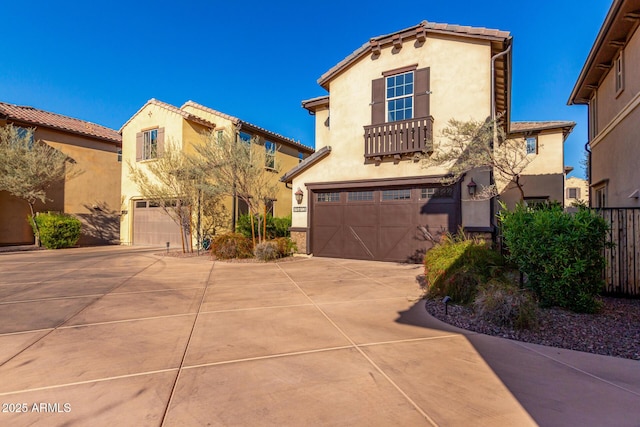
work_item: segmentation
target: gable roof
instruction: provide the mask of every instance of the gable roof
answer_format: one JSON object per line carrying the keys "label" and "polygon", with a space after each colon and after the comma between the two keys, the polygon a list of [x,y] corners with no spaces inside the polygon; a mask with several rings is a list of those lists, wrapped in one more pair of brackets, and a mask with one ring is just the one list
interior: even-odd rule
{"label": "gable roof", "polygon": [[0,116],[6,119],[23,123],[30,126],[50,128],[102,140],[120,145],[122,140],[121,135],[117,131],[98,124],[42,110],[29,106],[22,106],[0,102]]}
{"label": "gable roof", "polygon": [[325,73],[318,79],[318,83],[328,91],[328,82],[355,62],[374,50],[374,48],[378,49],[393,44],[396,39],[402,40],[416,38],[420,35],[433,34],[439,34],[457,36],[467,38],[488,40],[492,42],[504,43],[511,39],[510,33],[505,31],[480,27],[473,27],[430,22],[425,20],[417,25],[397,31],[393,33],[379,36],[372,38]]}
{"label": "gable roof", "polygon": [[609,10],[580,73],[568,101],[568,105],[581,104],[587,104],[593,92],[599,85],[602,79],[610,69],[614,58],[620,49],[625,47],[627,43],[640,24],[640,0],[615,0]]}
{"label": "gable roof", "polygon": [[324,146],[313,154],[301,162],[283,175],[280,179],[281,182],[290,183],[294,178],[307,169],[331,153],[331,146]]}
{"label": "gable roof", "polygon": [[148,101],[121,126],[120,132],[145,108],[149,105],[155,105],[177,114],[181,116],[185,119],[202,125],[206,127],[213,128],[217,127],[215,123],[210,122],[192,114],[186,112],[172,105],[158,100],[153,98]]}
{"label": "gable roof", "polygon": [[576,124],[575,122],[569,121],[524,121],[520,122],[510,122],[510,134],[523,134],[529,132],[533,132],[547,130],[562,130],[563,134],[563,140],[565,140],[572,131]]}
{"label": "gable roof", "polygon": [[179,108],[183,109],[188,106],[207,112],[225,119],[231,121],[234,125],[246,128],[249,130],[257,131],[274,138],[287,143],[307,153],[314,153],[313,149],[293,139],[284,136],[261,127],[242,120],[236,117],[226,114],[190,100],[189,100]]}

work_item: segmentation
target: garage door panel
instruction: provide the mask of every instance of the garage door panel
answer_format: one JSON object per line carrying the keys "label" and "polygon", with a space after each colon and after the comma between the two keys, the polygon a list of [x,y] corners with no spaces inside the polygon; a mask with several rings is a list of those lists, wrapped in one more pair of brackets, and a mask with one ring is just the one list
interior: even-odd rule
{"label": "garage door panel", "polygon": [[376,227],[378,223],[378,206],[372,203],[370,204],[344,204],[344,223],[350,225],[361,226]]}
{"label": "garage door panel", "polygon": [[345,257],[356,259],[375,259],[375,255],[377,250],[377,226],[346,226],[344,232],[344,249]]}
{"label": "garage door panel", "polygon": [[406,226],[415,223],[415,205],[408,203],[400,203],[396,202],[390,203],[386,203],[382,202],[379,206],[380,218],[381,218],[380,223],[386,225]]}
{"label": "garage door panel", "polygon": [[133,245],[165,246],[168,241],[172,248],[182,248],[182,240],[178,224],[160,207],[147,207],[146,201],[137,201],[134,210],[133,233]]}
{"label": "garage door panel", "polygon": [[343,250],[343,239],[342,226],[330,225],[328,226],[316,226],[314,229],[314,251],[322,255],[320,256],[337,257],[341,257]]}
{"label": "garage door panel", "polygon": [[457,230],[459,219],[459,191],[455,189],[454,197],[440,197],[442,193],[425,187],[407,187],[380,188],[365,191],[332,189],[332,193],[342,191],[342,199],[331,202],[319,202],[314,199],[311,218],[311,250],[317,256],[321,256],[403,262],[422,262],[425,253],[445,232]]}

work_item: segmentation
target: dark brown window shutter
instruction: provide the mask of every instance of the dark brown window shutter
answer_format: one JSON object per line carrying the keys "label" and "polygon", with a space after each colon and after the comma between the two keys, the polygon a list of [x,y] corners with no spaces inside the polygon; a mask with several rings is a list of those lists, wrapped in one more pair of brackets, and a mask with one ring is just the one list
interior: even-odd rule
{"label": "dark brown window shutter", "polygon": [[143,134],[142,132],[138,132],[137,134],[136,132],[136,161],[141,161],[143,158]]}
{"label": "dark brown window shutter", "polygon": [[576,190],[576,198],[579,199],[580,199],[581,195],[581,190],[582,189],[578,188]]}
{"label": "dark brown window shutter", "polygon": [[165,132],[164,128],[159,128],[157,132],[157,157],[162,157],[164,150],[165,145],[164,142],[164,134]]}
{"label": "dark brown window shutter", "polygon": [[415,118],[422,118],[430,115],[430,94],[426,93],[430,91],[430,67],[415,70],[415,92],[414,96],[415,102]]}
{"label": "dark brown window shutter", "polygon": [[371,124],[380,124],[386,122],[385,115],[385,82],[384,78],[380,78],[372,81],[372,87]]}

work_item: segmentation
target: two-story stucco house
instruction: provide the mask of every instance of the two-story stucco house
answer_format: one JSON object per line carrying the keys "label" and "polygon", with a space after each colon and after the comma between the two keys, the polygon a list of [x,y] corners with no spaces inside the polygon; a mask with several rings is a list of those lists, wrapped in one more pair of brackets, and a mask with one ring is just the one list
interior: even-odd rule
{"label": "two-story stucco house", "polygon": [[[142,168],[162,155],[167,143],[172,143],[186,152],[194,153],[192,146],[201,142],[204,134],[210,132],[234,132],[238,137],[248,141],[255,136],[261,140],[266,149],[273,153],[274,164],[278,164],[286,170],[293,167],[313,153],[312,149],[286,137],[191,101],[187,102],[179,108],[152,98],[134,114],[121,128],[124,166],[122,170],[122,187],[123,213],[120,232],[120,239],[123,244],[148,245],[163,245],[168,241],[172,247],[181,247],[180,227],[158,206],[142,197],[139,190],[130,177],[129,164]],[[279,192],[270,207],[273,216],[285,216],[290,214],[292,193],[283,183]],[[231,199],[226,202],[229,217],[226,222],[231,229],[240,214],[246,213],[247,209],[240,198]]]}
{"label": "two-story stucco house", "polygon": [[[493,170],[471,170],[455,185],[443,186],[442,179],[449,171],[444,166],[425,168],[419,156],[430,152],[450,119],[483,121],[501,117],[503,127],[533,149],[528,155],[546,157],[542,150],[547,150],[549,159],[531,162],[527,175],[549,175],[554,177],[543,181],[527,178],[528,193],[536,198],[563,201],[563,141],[574,125],[570,122],[551,122],[510,124],[511,36],[506,31],[424,22],[418,25],[372,39],[321,76],[318,82],[330,94],[303,101],[302,106],[316,117],[316,153],[281,177],[294,191],[292,235],[301,251],[321,256],[397,261],[421,261],[423,253],[446,232],[456,232],[460,226],[467,232],[490,236],[494,229],[496,202],[490,199],[480,200],[472,194],[476,187],[493,185]],[[503,185],[506,200],[511,197],[509,187]]]}
{"label": "two-story stucco house", "polygon": [[588,105],[590,164],[590,206],[595,207],[640,207],[640,103],[640,34],[637,30],[640,23],[640,0],[614,0],[582,69],[568,101],[569,105]]}
{"label": "two-story stucco house", "polygon": [[[47,192],[48,201],[44,204],[38,202],[35,207],[35,212],[44,212],[51,211],[72,214],[82,221],[80,244],[85,245],[117,243],[119,239],[120,189],[121,164],[120,159],[121,137],[117,131],[100,125],[27,106],[22,106],[0,102],[0,126],[11,124],[17,127],[34,129],[33,140],[39,140],[64,153],[73,161],[75,170],[79,175],[51,187]],[[26,202],[11,196],[6,192],[0,192],[0,245],[34,244],[33,232],[27,220],[30,210]]]}

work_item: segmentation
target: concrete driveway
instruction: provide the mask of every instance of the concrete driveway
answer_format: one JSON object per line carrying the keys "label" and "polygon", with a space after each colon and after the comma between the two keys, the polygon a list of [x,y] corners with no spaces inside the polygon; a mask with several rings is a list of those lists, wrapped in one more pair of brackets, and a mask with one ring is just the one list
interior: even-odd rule
{"label": "concrete driveway", "polygon": [[160,250],[111,247],[0,254],[0,425],[86,426],[313,425],[355,426],[474,425],[638,425],[640,421],[640,366],[637,362],[514,342],[458,330],[429,317],[420,301],[416,278],[421,272],[421,266],[316,258],[266,264],[212,262],[205,257],[180,259],[153,255]]}

